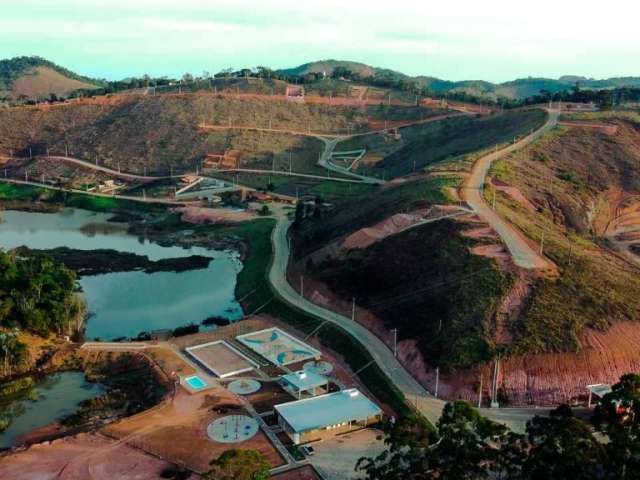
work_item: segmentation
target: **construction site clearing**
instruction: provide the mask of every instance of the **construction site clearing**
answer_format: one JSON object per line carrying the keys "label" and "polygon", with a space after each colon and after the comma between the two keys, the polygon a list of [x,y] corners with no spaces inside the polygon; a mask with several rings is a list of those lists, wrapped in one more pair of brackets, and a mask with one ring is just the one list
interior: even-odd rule
{"label": "construction site clearing", "polygon": [[[231,448],[253,449],[263,454],[271,465],[274,478],[320,478],[312,466],[313,458],[304,456],[296,444],[320,441],[375,425],[385,415],[394,414],[386,405],[379,405],[338,356],[320,346],[316,338],[308,338],[271,317],[256,316],[211,331],[160,341],[111,344],[89,343],[80,347],[94,351],[132,350],[152,361],[169,392],[158,405],[136,415],[118,420],[92,432],[85,432],[56,439],[31,437],[30,444],[16,447],[0,456],[0,478],[20,478],[103,479],[156,478],[166,467],[181,466],[201,475],[209,469],[209,462]],[[260,341],[269,345],[260,348]]]}

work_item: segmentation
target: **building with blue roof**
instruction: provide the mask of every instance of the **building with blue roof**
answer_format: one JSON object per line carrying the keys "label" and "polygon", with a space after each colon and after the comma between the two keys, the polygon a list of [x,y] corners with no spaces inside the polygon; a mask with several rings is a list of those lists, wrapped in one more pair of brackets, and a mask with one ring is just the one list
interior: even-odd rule
{"label": "building with blue roof", "polygon": [[274,406],[278,419],[278,424],[296,445],[355,430],[380,421],[383,413],[381,408],[355,388],[286,403]]}
{"label": "building with blue roof", "polygon": [[300,400],[305,393],[316,396],[319,390],[323,393],[328,392],[328,378],[317,373],[301,370],[284,375],[280,379],[280,383],[284,389]]}

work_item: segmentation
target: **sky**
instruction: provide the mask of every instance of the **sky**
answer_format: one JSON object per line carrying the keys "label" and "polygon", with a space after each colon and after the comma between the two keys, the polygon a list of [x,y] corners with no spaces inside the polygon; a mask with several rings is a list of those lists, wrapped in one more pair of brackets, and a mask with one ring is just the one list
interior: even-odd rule
{"label": "sky", "polygon": [[352,60],[400,71],[410,75],[428,75],[450,80],[477,79],[499,82],[530,76],[558,77],[567,74],[598,78],[617,76],[640,76],[640,37],[637,32],[640,15],[640,2],[628,1],[620,2],[549,0],[462,0],[438,2],[399,0],[297,0],[0,0],[0,59],[23,55],[39,55],[86,76],[113,79],[145,75],[178,77],[187,72],[197,75],[205,71],[215,73],[225,68],[265,66],[285,68],[320,59]]}

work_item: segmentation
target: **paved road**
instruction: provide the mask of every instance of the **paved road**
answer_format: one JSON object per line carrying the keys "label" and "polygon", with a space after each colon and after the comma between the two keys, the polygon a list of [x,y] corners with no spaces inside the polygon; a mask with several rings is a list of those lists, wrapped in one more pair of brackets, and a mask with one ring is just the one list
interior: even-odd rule
{"label": "paved road", "polygon": [[316,317],[339,326],[349,333],[367,349],[377,364],[389,378],[405,395],[413,403],[418,402],[418,407],[429,420],[435,423],[440,416],[444,402],[429,396],[427,392],[397,360],[391,351],[377,336],[360,324],[348,318],[317,305],[299,295],[286,280],[286,270],[290,254],[287,233],[292,221],[285,216],[281,215],[272,234],[272,242],[274,249],[274,258],[269,274],[269,280],[276,291],[286,302]]}
{"label": "paved road", "polygon": [[539,138],[557,125],[560,113],[556,110],[548,110],[549,114],[547,122],[541,128],[519,141],[507,147],[484,156],[475,162],[470,175],[461,191],[463,198],[480,218],[486,221],[499,235],[507,247],[517,266],[528,269],[542,269],[551,267],[550,263],[533,248],[529,244],[519,230],[500,217],[485,201],[483,195],[483,189],[487,174],[494,161],[526,146]]}
{"label": "paved road", "polygon": [[[334,177],[310,174],[298,173],[293,171],[291,172],[284,170],[270,170],[258,169],[236,168],[231,169],[225,169],[215,170],[215,173],[235,173],[233,172],[246,173],[268,174],[277,175],[282,175],[314,179],[330,181],[352,183],[371,183],[369,182],[365,182],[360,179],[346,178]],[[342,174],[349,175],[349,171],[335,170]],[[319,163],[319,164],[326,168],[332,169]]]}
{"label": "paved road", "polygon": [[158,180],[160,179],[175,178],[181,177],[183,175],[163,176],[149,176],[120,172],[116,170],[79,159],[66,156],[56,156],[52,155],[46,158],[53,160],[57,160],[76,165],[85,168],[110,174],[110,175],[127,180],[136,181],[142,181],[146,182]]}
{"label": "paved road", "polygon": [[161,204],[176,206],[184,206],[188,204],[188,202],[182,202],[175,200],[163,198],[142,197],[93,192],[87,192],[82,190],[58,187],[52,185],[36,182],[4,178],[0,178],[0,182],[10,183],[20,185],[26,185],[64,192],[77,193],[97,197],[118,199],[135,201],[144,203]]}
{"label": "paved road", "polygon": [[330,162],[331,156],[337,144],[341,140],[336,138],[330,139],[318,136],[318,139],[325,143],[325,148],[321,155],[317,165],[343,175],[356,179],[363,183],[374,184],[383,184],[384,180],[379,179],[358,174],[351,171],[346,168],[340,167]]}
{"label": "paved road", "polygon": [[[276,226],[272,233],[273,260],[268,277],[273,288],[282,299],[291,305],[317,318],[334,324],[342,328],[365,347],[375,362],[395,387],[403,393],[407,402],[411,404],[435,425],[439,419],[446,401],[433,397],[400,363],[386,344],[365,327],[349,318],[315,304],[303,297],[291,287],[286,278],[286,272],[290,254],[288,232],[292,222],[282,211],[278,213]],[[525,146],[541,136],[557,123],[559,113],[551,111],[547,123],[540,129],[519,142],[498,152],[484,157],[475,164],[471,184],[480,186],[468,192],[476,191],[480,200],[473,202],[478,208],[485,204],[480,195],[480,190],[492,161],[505,154]],[[545,414],[548,410],[533,408],[515,408],[497,409],[481,408],[481,413],[488,418],[506,425],[516,432],[523,432],[527,421],[536,415]],[[337,141],[325,139],[325,150],[321,158],[326,161],[330,156]],[[496,216],[509,232],[513,228]]]}

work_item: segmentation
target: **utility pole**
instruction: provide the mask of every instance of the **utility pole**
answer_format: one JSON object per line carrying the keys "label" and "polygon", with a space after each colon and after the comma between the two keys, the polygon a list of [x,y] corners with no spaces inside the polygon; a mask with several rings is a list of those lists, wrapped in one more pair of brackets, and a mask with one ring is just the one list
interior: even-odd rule
{"label": "utility pole", "polygon": [[437,399],[438,396],[439,380],[439,367],[436,367],[436,378],[434,395]]}
{"label": "utility pole", "polygon": [[395,328],[391,330],[394,334],[394,345],[393,349],[394,357],[398,358],[397,357],[397,336],[398,330],[399,329]]}
{"label": "utility pole", "polygon": [[356,309],[355,301],[355,297],[352,297],[352,313],[351,317],[352,321],[355,321],[355,307]]}
{"label": "utility pole", "polygon": [[302,274],[300,277],[300,294],[304,299],[304,277]]}
{"label": "utility pole", "polygon": [[498,389],[497,385],[499,368],[499,357],[496,357],[494,368],[492,391],[491,408],[498,408],[499,404],[497,400],[497,393]]}
{"label": "utility pole", "polygon": [[289,172],[291,175],[292,171],[292,153],[293,152],[289,151]]}

